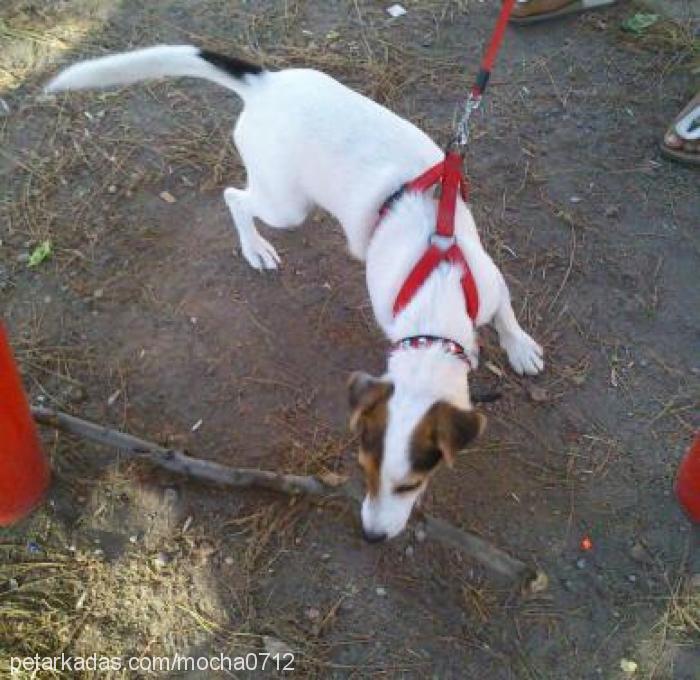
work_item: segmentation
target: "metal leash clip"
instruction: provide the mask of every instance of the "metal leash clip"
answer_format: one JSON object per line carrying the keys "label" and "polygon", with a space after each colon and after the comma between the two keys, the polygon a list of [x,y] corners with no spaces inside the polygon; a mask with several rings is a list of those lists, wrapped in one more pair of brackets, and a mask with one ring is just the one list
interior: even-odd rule
{"label": "metal leash clip", "polygon": [[470,120],[473,113],[480,108],[481,100],[481,94],[476,94],[471,91],[464,105],[464,111],[460,120],[457,126],[457,132],[454,143],[459,149],[463,149],[468,144],[470,133]]}

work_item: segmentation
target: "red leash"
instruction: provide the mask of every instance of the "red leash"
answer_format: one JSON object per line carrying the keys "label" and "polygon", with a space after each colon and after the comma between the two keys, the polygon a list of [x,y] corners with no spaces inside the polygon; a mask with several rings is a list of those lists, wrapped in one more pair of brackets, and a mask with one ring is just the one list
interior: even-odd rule
{"label": "red leash", "polygon": [[470,114],[478,108],[499,49],[502,43],[507,23],[516,0],[504,0],[498,19],[480,67],[475,83],[470,92],[463,116],[458,126],[457,136],[449,146],[444,159],[421,175],[405,185],[387,201],[380,211],[380,217],[385,214],[391,202],[405,191],[424,192],[439,184],[440,188],[436,230],[431,238],[429,247],[415,265],[404,282],[396,298],[393,308],[394,316],[406,307],[436,268],[443,262],[460,265],[462,272],[461,284],[469,317],[475,322],[479,308],[479,299],[477,286],[470,268],[454,236],[454,221],[458,191],[466,204],[468,197],[468,180],[462,175],[463,150],[468,140]]}
{"label": "red leash", "polygon": [[467,100],[463,116],[459,123],[455,142],[458,147],[466,147],[469,135],[469,120],[472,113],[479,108],[482,96],[487,86],[495,60],[502,43],[507,25],[516,0],[503,0],[500,12],[490,40],[481,62],[480,68]]}
{"label": "red leash", "polygon": [[509,18],[516,0],[504,0],[500,13],[489,44],[482,60],[481,67],[475,86],[472,91],[476,95],[481,96],[486,87],[488,80],[498,52],[502,43]]}

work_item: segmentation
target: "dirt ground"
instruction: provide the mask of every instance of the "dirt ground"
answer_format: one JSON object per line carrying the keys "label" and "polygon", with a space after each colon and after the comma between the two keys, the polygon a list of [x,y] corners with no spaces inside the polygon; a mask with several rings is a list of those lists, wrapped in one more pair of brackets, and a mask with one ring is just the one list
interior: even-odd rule
{"label": "dirt ground", "polygon": [[[699,422],[700,196],[698,171],[666,162],[657,151],[661,132],[693,92],[690,64],[699,54],[696,22],[660,23],[640,36],[621,32],[621,22],[640,8],[624,3],[612,9],[526,29],[510,30],[472,140],[469,162],[475,216],[486,246],[506,274],[522,324],[545,346],[547,367],[537,380],[515,377],[488,331],[473,386],[503,391],[502,400],[485,406],[490,425],[480,444],[436,477],[423,504],[430,513],[471,530],[549,573],[549,591],[523,601],[486,572],[412,528],[385,546],[363,544],[356,515],[341,503],[319,506],[262,492],[226,492],[185,482],[66,436],[42,432],[56,473],[49,503],[18,527],[0,532],[0,669],[14,656],[228,654],[260,650],[267,635],[294,650],[300,677],[366,677],[575,679],[636,677],[681,680],[700,679],[700,548],[671,491],[676,466]],[[265,232],[283,257],[279,272],[261,274],[250,269],[237,252],[221,189],[244,182],[242,168],[229,137],[240,102],[214,85],[181,80],[51,98],[39,94],[60,62],[161,42],[194,42],[225,53],[246,54],[271,66],[306,65],[320,68],[414,121],[440,141],[446,140],[497,11],[497,3],[450,0],[406,1],[407,15],[391,20],[383,2],[342,1],[72,0],[51,3],[5,0],[0,9],[0,302],[31,399],[227,464],[308,473],[330,471],[358,476],[354,442],[346,427],[345,379],[353,369],[381,372],[386,346],[372,319],[361,265],[348,256],[338,226],[321,212],[294,233]],[[28,267],[29,254],[46,239],[53,254],[37,267]],[[45,673],[38,677],[138,677],[127,673]],[[591,536],[593,550],[580,550],[582,536]],[[220,677],[206,671],[171,677]]]}

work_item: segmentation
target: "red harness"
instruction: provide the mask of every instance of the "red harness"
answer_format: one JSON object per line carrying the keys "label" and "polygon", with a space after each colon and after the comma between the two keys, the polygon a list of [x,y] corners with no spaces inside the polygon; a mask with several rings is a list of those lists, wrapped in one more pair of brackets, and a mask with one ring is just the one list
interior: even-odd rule
{"label": "red harness", "polygon": [[462,161],[461,156],[456,152],[447,152],[445,159],[405,185],[388,199],[380,210],[380,218],[384,216],[390,207],[391,203],[407,191],[416,192],[424,192],[436,185],[440,184],[440,194],[436,230],[431,237],[429,246],[410,272],[399,291],[394,303],[393,310],[394,317],[407,306],[419,289],[442,262],[447,262],[460,266],[462,270],[461,283],[469,316],[474,322],[478,314],[479,304],[478,290],[470,268],[454,236],[454,219],[458,190],[466,203],[468,196],[468,184],[461,171]]}
{"label": "red harness", "polygon": [[[393,311],[394,317],[409,304],[419,289],[442,262],[458,265],[462,271],[461,281],[467,312],[471,320],[475,322],[479,309],[478,289],[467,261],[455,238],[454,231],[454,221],[458,190],[466,203],[468,196],[468,183],[462,172],[462,157],[460,153],[448,149],[444,160],[429,169],[421,175],[403,186],[386,201],[379,211],[379,220],[385,215],[392,203],[406,191],[425,192],[439,183],[440,191],[436,231],[432,234],[428,248],[415,265],[404,282],[394,302]],[[475,83],[471,90],[454,144],[462,149],[467,143],[469,116],[478,106],[489,79],[515,0],[503,0],[497,22],[481,63]],[[428,340],[432,340],[432,336],[423,336]]]}

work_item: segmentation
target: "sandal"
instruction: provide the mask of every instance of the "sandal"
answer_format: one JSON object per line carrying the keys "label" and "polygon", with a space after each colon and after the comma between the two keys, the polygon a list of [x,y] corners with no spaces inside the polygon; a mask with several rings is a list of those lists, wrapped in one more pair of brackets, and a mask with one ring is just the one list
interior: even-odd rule
{"label": "sandal", "polygon": [[613,4],[617,0],[518,0],[511,15],[510,22],[517,25],[523,25],[536,23],[572,14]]}
{"label": "sandal", "polygon": [[667,158],[689,165],[700,166],[700,94],[699,92],[679,114],[667,130],[660,144],[661,154]]}

